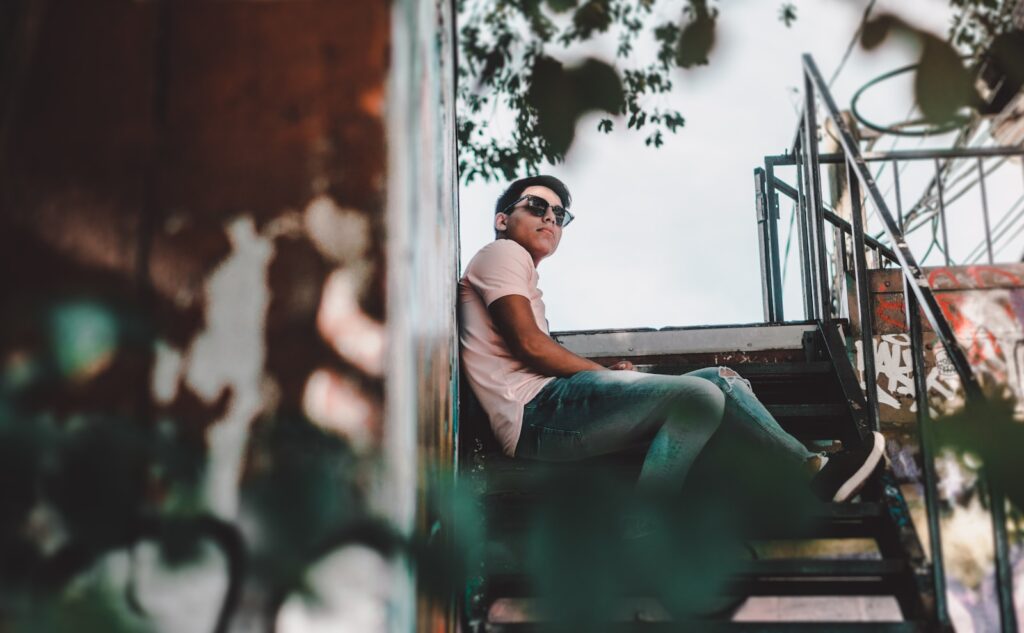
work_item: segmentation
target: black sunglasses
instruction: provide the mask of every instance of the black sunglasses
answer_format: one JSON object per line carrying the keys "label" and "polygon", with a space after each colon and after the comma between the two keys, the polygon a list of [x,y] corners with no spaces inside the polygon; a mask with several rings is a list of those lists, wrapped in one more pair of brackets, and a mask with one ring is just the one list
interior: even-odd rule
{"label": "black sunglasses", "polygon": [[516,200],[504,208],[500,213],[507,213],[521,202],[526,201],[526,205],[520,208],[525,209],[537,217],[544,217],[549,207],[552,209],[555,217],[555,222],[558,226],[563,228],[572,222],[574,217],[571,213],[561,206],[553,206],[546,200],[538,196],[530,195],[525,195]]}

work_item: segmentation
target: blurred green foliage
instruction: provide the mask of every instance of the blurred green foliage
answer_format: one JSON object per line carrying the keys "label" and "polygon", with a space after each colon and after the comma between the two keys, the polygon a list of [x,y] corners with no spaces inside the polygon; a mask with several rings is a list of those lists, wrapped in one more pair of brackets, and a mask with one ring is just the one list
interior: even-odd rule
{"label": "blurred green foliage", "polygon": [[0,378],[0,590],[0,631],[151,631],[144,598],[104,571],[111,554],[131,552],[140,542],[156,542],[169,569],[197,562],[205,542],[222,553],[220,573],[229,581],[227,594],[210,600],[221,603],[215,630],[226,631],[246,586],[258,587],[257,595],[267,596],[266,615],[271,620],[289,593],[314,591],[304,583],[305,570],[339,546],[366,544],[387,557],[407,551],[410,544],[383,520],[370,515],[364,496],[367,464],[342,440],[299,415],[282,412],[257,421],[249,438],[246,472],[241,482],[239,520],[228,522],[209,513],[202,484],[208,463],[205,441],[190,428],[204,423],[156,411],[147,399],[149,365],[155,344],[150,324],[129,306],[77,298],[18,308],[3,315]]}
{"label": "blurred green foliage", "polygon": [[[538,170],[543,163],[562,161],[573,140],[578,119],[592,110],[628,117],[627,129],[644,130],[646,145],[660,147],[666,133],[675,133],[685,124],[681,112],[660,106],[656,98],[673,90],[673,71],[708,64],[720,14],[715,2],[695,0],[458,0],[458,111],[459,173],[462,181],[507,181]],[[949,0],[955,14],[948,42],[888,13],[873,18],[863,26],[861,44],[868,49],[876,47],[892,32],[918,40],[923,54],[915,79],[915,96],[926,122],[941,123],[962,119],[967,108],[979,105],[973,82],[997,38],[1011,32],[1014,2],[1007,0]],[[582,81],[552,82],[552,68],[561,68],[568,51],[597,37],[609,37],[616,43],[613,63],[587,56],[579,67],[598,80],[591,87]],[[1024,72],[1024,50],[1018,42],[1003,38],[1002,65]],[[515,119],[508,135],[490,127],[499,108],[508,109]],[[798,18],[795,4],[786,2],[781,4],[777,19],[788,28]],[[651,38],[657,51],[651,60],[635,55],[638,38]],[[606,134],[614,130],[611,118],[601,118],[596,129]]]}
{"label": "blurred green foliage", "polygon": [[951,448],[960,453],[972,455],[971,463],[983,465],[988,478],[998,484],[1008,500],[1019,510],[1024,509],[1024,467],[1020,458],[1024,451],[1024,422],[1014,419],[1014,402],[1004,399],[990,398],[970,403],[958,411],[933,421],[937,442],[941,446]]}

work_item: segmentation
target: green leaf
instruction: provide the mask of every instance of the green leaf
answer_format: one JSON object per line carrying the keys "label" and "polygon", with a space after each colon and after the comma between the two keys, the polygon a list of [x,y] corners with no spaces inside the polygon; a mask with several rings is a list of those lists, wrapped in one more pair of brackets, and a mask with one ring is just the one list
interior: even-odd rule
{"label": "green leaf", "polygon": [[578,114],[593,110],[601,110],[611,113],[615,113],[621,110],[624,100],[621,79],[613,67],[599,60],[589,58],[581,65],[568,71],[567,74],[578,99]]}
{"label": "green leaf", "polygon": [[787,28],[791,27],[797,18],[797,11],[795,5],[787,2],[780,7],[779,14],[779,19],[784,23]]}
{"label": "green leaf", "polygon": [[971,103],[973,93],[972,80],[959,55],[948,43],[929,34],[921,33],[923,44],[921,61],[915,77],[914,89],[919,108],[926,119],[934,123],[945,123],[954,119],[958,111]]}
{"label": "green leaf", "polygon": [[561,13],[569,10],[577,6],[577,0],[547,0],[547,4],[555,13]]}
{"label": "green leaf", "polygon": [[990,53],[993,59],[1012,85],[1017,86],[1017,89],[1009,88],[1015,93],[1024,82],[1024,32],[1020,31],[1005,33],[995,38],[990,48]]}
{"label": "green leaf", "polygon": [[532,70],[529,90],[526,97],[528,104],[537,112],[537,131],[542,136],[550,151],[550,158],[561,158],[568,150],[574,140],[576,121],[585,113],[595,110],[616,113],[621,110],[624,100],[621,81],[614,68],[599,60],[589,58],[577,67],[565,69],[561,63],[547,56],[540,56],[535,62]]}
{"label": "green leaf", "polygon": [[573,17],[573,22],[578,32],[580,39],[587,39],[595,32],[605,32],[611,24],[612,16],[607,0],[590,0],[577,10]]}
{"label": "green leaf", "polygon": [[537,131],[547,143],[555,154],[562,156],[571,144],[574,136],[573,95],[565,92],[565,73],[561,63],[549,57],[541,56],[536,59],[531,73],[529,89],[526,96],[527,102],[537,113]]}
{"label": "green leaf", "polygon": [[62,374],[71,379],[82,379],[91,376],[110,362],[118,346],[119,328],[114,314],[104,306],[90,301],[68,302],[55,308],[51,316],[52,338],[57,365]]}
{"label": "green leaf", "polygon": [[960,452],[972,453],[983,460],[987,476],[1003,490],[1009,500],[1019,508],[1024,508],[1024,477],[1020,476],[1020,456],[1024,451],[1024,424],[1013,419],[1013,403],[1009,401],[988,400],[972,404],[953,414],[934,421],[936,439],[940,445],[950,447]]}
{"label": "green leaf", "polygon": [[903,23],[892,15],[884,14],[866,22],[861,32],[860,41],[861,46],[866,50],[872,50],[878,47],[888,36],[892,29],[902,27]]}
{"label": "green leaf", "polygon": [[688,68],[708,64],[708,55],[714,46],[715,38],[715,20],[708,15],[699,15],[682,29],[677,45],[675,61],[681,67]]}

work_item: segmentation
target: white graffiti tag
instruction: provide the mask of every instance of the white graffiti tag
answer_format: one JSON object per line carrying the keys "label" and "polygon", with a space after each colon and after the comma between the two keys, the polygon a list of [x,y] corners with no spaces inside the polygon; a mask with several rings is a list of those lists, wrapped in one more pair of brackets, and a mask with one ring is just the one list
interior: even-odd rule
{"label": "white graffiti tag", "polygon": [[[879,404],[901,410],[904,402],[909,402],[909,410],[916,413],[917,407],[915,393],[914,376],[910,345],[910,337],[906,334],[884,334],[874,338],[874,348],[878,399]],[[930,401],[938,400],[952,404],[957,398],[959,379],[946,359],[944,350],[937,345],[932,358],[925,358],[925,365],[933,365],[925,378]],[[864,375],[864,361],[861,341],[857,340],[855,344],[855,356],[861,389],[865,388]],[[930,406],[930,412],[935,415],[935,411]]]}

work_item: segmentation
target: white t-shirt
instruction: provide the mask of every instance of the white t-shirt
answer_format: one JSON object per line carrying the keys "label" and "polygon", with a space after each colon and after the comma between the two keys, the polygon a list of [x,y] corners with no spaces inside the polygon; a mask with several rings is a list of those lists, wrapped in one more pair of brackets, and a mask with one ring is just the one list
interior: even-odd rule
{"label": "white t-shirt", "polygon": [[471,387],[489,417],[492,429],[506,454],[513,456],[522,428],[523,407],[554,377],[538,374],[520,361],[512,354],[486,309],[496,300],[507,295],[521,295],[529,300],[538,328],[548,333],[542,294],[538,287],[539,276],[531,257],[524,247],[509,239],[499,239],[482,248],[471,260],[459,282],[458,295],[461,360]]}

